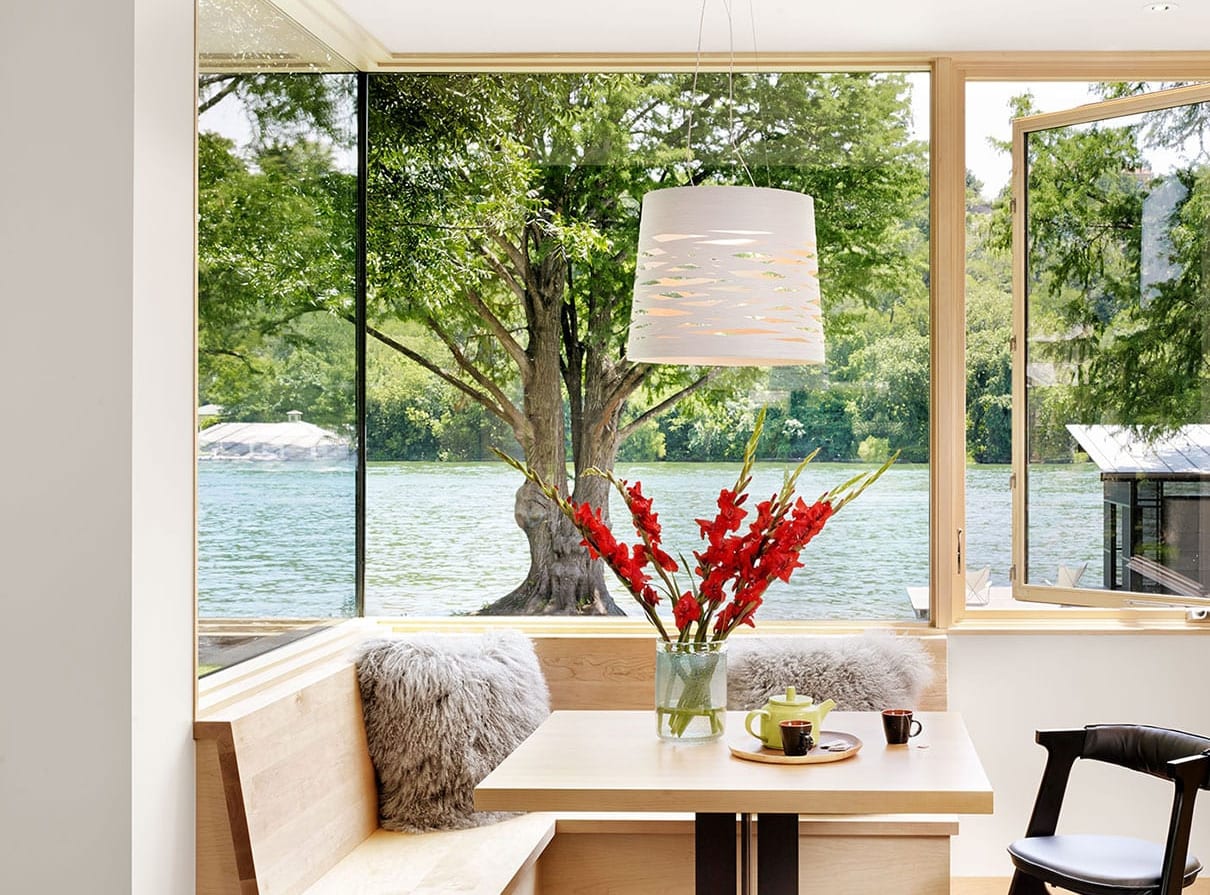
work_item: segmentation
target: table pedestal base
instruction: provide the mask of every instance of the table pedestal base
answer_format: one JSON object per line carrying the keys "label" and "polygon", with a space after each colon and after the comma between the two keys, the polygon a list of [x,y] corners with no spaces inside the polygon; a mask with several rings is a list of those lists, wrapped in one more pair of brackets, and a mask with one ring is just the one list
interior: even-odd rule
{"label": "table pedestal base", "polygon": [[[737,868],[735,841],[735,814],[699,813],[695,815],[695,892],[699,895],[731,895],[737,891],[736,884],[738,869],[739,892],[750,895],[752,876],[751,856],[753,840],[752,814],[741,814],[740,861]],[[766,814],[758,816],[756,842],[756,895],[797,895],[799,878],[798,819],[797,814]]]}

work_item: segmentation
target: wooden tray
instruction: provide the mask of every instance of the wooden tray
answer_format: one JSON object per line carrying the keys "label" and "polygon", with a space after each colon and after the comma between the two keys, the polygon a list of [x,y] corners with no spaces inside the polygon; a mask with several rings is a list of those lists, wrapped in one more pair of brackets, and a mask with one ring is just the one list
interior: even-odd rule
{"label": "wooden tray", "polygon": [[728,741],[729,748],[733,756],[745,760],[776,764],[807,764],[833,762],[850,758],[862,748],[862,741],[854,735],[836,731],[824,730],[819,741],[825,743],[842,742],[848,747],[842,751],[821,750],[817,744],[804,756],[786,756],[781,750],[769,748],[763,745],[762,741],[751,736],[745,731],[741,736]]}

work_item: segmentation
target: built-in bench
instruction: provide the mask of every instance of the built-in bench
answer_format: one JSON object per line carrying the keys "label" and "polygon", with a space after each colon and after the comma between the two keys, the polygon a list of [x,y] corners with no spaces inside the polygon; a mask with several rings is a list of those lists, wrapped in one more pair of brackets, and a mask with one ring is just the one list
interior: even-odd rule
{"label": "built-in bench", "polygon": [[[361,638],[384,633],[381,624],[359,621],[282,648],[262,661],[222,673],[201,690],[195,727],[197,751],[197,892],[201,895],[336,895],[455,892],[520,895],[548,893],[691,893],[693,885],[693,827],[689,815],[532,814],[469,830],[412,834],[379,830],[376,786],[366,742],[352,651]],[[826,817],[802,817],[800,854],[804,869],[826,863],[829,888],[847,893],[880,892],[938,893],[948,891],[950,837],[957,832],[956,817]],[[554,708],[650,708],[654,651],[650,637],[533,635]],[[917,709],[945,710],[945,637],[926,637],[938,676]]]}

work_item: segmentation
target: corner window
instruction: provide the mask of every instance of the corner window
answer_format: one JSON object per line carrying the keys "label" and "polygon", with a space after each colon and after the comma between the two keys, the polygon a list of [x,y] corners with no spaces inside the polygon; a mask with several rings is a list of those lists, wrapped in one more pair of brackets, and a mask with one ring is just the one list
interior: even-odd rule
{"label": "corner window", "polygon": [[199,4],[198,165],[198,382],[197,547],[198,671],[203,675],[279,646],[333,620],[355,615],[356,326],[354,321],[356,189],[354,91],[356,77],[343,62],[269,4],[245,0],[205,0]]}

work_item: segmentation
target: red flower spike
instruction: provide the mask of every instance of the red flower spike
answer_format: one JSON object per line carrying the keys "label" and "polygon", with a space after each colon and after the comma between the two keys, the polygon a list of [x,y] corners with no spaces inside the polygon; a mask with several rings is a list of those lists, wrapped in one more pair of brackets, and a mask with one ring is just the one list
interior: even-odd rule
{"label": "red flower spike", "polygon": [[700,619],[702,614],[702,607],[693,597],[691,593],[685,592],[674,605],[673,609],[675,622],[678,630],[684,631],[689,624]]}
{"label": "red flower spike", "polygon": [[[641,482],[630,483],[605,474],[623,495],[640,543],[619,543],[603,520],[603,509],[562,499],[528,469],[522,470],[551,496],[583,536],[582,542],[592,559],[603,559],[641,606],[665,640],[671,639],[655,608],[664,591],[673,603],[672,611],[681,639],[714,640],[725,638],[741,623],[755,627],[754,617],[772,581],[789,581],[795,570],[803,567],[801,552],[822,529],[836,510],[830,502],[822,499],[810,504],[793,494],[776,494],[756,505],[747,527],[741,532],[742,522],[750,516],[745,507],[755,445],[764,418],[762,414],[746,450],[744,466],[735,489],[721,488],[716,502],[718,510],[712,519],[696,519],[704,548],[692,554],[696,561],[685,570],[699,581],[697,588],[678,593],[681,585],[667,574],[680,571],[680,566],[661,545],[662,529],[651,498],[642,493]],[[886,470],[885,465],[844,496],[846,503]],[[709,624],[714,634],[708,638],[704,629]]]}

